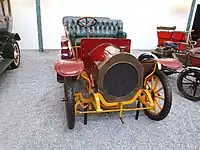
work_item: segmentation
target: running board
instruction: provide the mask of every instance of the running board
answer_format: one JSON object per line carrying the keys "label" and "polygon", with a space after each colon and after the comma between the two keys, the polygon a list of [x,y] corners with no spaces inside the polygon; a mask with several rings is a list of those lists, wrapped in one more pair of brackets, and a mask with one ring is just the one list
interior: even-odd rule
{"label": "running board", "polygon": [[13,59],[4,59],[0,60],[0,74],[5,70],[7,69],[9,65],[13,62]]}

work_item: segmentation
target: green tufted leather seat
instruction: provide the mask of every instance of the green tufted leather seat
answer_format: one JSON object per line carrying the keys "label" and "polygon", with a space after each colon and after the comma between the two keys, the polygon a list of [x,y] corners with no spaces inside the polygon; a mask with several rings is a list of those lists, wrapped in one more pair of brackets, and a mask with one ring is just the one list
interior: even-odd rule
{"label": "green tufted leather seat", "polygon": [[[92,38],[126,38],[128,34],[123,31],[123,22],[120,20],[111,19],[106,17],[94,17],[97,19],[97,23],[95,26],[89,27],[88,28],[89,37]],[[68,31],[69,31],[69,36],[73,47],[75,44],[75,40],[78,47],[82,38],[86,38],[87,36],[85,28],[83,28],[78,25],[77,24],[77,20],[81,17],[67,16],[63,18],[63,25],[66,26]]]}

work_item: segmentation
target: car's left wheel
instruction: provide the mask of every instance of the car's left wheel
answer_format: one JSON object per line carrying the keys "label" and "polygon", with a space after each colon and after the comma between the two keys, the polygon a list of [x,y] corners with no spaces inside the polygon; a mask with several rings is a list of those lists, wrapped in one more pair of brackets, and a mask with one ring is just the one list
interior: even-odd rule
{"label": "car's left wheel", "polygon": [[66,116],[67,120],[67,125],[69,129],[73,129],[75,125],[75,108],[74,93],[75,95],[74,87],[75,83],[74,85],[74,81],[69,80],[71,79],[64,78],[64,85],[65,101]]}
{"label": "car's left wheel", "polygon": [[150,119],[158,121],[162,120],[165,118],[166,118],[170,111],[172,103],[172,92],[170,83],[166,76],[162,71],[158,70],[155,71],[155,72],[147,82],[146,87],[151,91],[151,95],[154,103],[154,107],[152,109],[148,109],[143,112],[150,118]]}
{"label": "car's left wheel", "polygon": [[57,82],[60,83],[64,83],[64,77],[60,75],[57,73]]}

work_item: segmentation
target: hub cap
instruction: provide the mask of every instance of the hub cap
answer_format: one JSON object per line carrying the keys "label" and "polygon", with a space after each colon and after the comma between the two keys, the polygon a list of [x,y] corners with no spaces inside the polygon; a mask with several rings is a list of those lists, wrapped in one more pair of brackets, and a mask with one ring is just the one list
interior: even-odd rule
{"label": "hub cap", "polygon": [[18,44],[15,44],[13,45],[14,49],[14,62],[17,66],[19,64],[20,60],[20,51],[18,46],[16,45]]}

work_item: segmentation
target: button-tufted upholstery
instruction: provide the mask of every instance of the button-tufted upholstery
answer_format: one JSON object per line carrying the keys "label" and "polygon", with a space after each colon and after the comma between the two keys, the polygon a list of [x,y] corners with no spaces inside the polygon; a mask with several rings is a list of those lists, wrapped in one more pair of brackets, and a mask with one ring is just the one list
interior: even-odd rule
{"label": "button-tufted upholstery", "polygon": [[[124,32],[123,31],[123,22],[120,20],[111,19],[106,17],[94,17],[97,19],[97,24],[95,25],[96,26],[88,27],[88,33],[90,38],[95,38],[93,37],[102,38],[106,38],[104,37],[111,38],[126,38],[127,34]],[[87,37],[86,31],[85,28],[81,27],[77,24],[77,20],[81,17],[68,16],[63,18],[63,25],[66,26],[66,27],[69,32],[69,36],[73,46],[75,41],[77,42],[77,45],[81,44],[80,43],[81,38],[83,38]]]}

